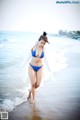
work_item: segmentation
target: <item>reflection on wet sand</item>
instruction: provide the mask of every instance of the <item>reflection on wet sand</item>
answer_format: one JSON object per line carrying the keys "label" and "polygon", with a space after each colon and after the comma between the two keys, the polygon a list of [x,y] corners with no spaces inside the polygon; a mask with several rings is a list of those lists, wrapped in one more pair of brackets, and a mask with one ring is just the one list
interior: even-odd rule
{"label": "reflection on wet sand", "polygon": [[46,118],[41,115],[41,111],[40,110],[37,106],[36,101],[31,105],[30,104],[31,116],[31,120],[48,120],[48,118]]}
{"label": "reflection on wet sand", "polygon": [[[55,83],[49,80],[44,82],[46,83],[41,87],[37,93],[36,98],[36,102],[34,104],[30,104],[29,100],[22,104],[17,107],[9,114],[10,120],[14,120],[15,117],[15,120],[48,120],[79,120],[79,107],[80,103],[79,86],[79,79],[78,77],[80,73],[79,72],[77,67],[75,70],[75,67],[71,66],[64,70],[62,71],[57,74],[56,72],[55,76],[56,80]],[[77,77],[74,76],[77,75]],[[71,59],[70,61],[72,61]]]}

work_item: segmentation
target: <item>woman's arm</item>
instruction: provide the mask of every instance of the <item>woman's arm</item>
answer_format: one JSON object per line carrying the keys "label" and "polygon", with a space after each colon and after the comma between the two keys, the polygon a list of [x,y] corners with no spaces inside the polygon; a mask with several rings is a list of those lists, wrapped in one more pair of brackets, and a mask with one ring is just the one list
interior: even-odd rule
{"label": "woman's arm", "polygon": [[25,67],[29,61],[31,57],[31,49],[27,54],[25,58],[23,63],[23,67]]}
{"label": "woman's arm", "polygon": [[49,71],[50,73],[51,71],[50,66],[46,57],[45,55],[44,58],[44,62],[46,65]]}
{"label": "woman's arm", "polygon": [[[50,72],[51,71],[50,66],[48,60],[48,58],[49,56],[45,54],[48,54],[45,52],[47,52],[45,48],[44,49],[44,58],[43,59],[45,64],[49,71]],[[47,56],[48,56],[48,57],[47,57]]]}
{"label": "woman's arm", "polygon": [[32,48],[27,54],[25,58],[23,63],[23,67],[25,67],[29,61],[31,57],[31,53],[36,46],[37,46],[38,42],[36,42],[36,43]]}

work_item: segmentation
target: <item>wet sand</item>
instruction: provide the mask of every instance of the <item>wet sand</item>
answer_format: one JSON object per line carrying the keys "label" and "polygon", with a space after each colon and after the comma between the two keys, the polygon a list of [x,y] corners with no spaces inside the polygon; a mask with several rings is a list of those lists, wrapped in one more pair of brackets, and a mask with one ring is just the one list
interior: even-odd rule
{"label": "wet sand", "polygon": [[[74,57],[70,57],[69,55],[66,57],[69,57],[69,61],[68,62],[69,66],[63,70],[57,73],[54,73],[54,78],[57,80],[54,82],[50,80],[45,81],[44,85],[41,87],[39,89],[36,94],[36,102],[34,104],[30,104],[30,103],[26,98],[26,102],[23,103],[15,108],[13,111],[9,112],[9,120],[79,120],[80,116],[79,115],[80,111],[79,106],[80,102],[79,89],[79,80],[80,76],[79,74],[80,68],[74,64],[75,59],[72,58]],[[73,59],[73,63],[71,62],[72,60]]]}

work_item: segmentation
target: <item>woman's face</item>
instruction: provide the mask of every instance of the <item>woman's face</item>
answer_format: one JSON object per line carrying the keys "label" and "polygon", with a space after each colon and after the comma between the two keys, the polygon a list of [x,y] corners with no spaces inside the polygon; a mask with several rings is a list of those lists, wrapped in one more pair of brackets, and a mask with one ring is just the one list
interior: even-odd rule
{"label": "woman's face", "polygon": [[41,47],[45,47],[43,46],[47,43],[43,40],[42,40],[40,41],[39,42],[39,46]]}

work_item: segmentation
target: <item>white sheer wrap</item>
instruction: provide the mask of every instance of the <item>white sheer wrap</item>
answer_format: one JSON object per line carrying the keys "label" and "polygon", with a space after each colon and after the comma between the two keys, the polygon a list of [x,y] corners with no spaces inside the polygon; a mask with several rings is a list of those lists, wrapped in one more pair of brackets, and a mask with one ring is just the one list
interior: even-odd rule
{"label": "white sheer wrap", "polygon": [[[44,50],[44,58],[42,58],[43,66],[43,75],[42,84],[45,80],[49,80],[49,79],[54,81],[55,80],[53,76],[53,67],[54,67],[51,61],[55,61],[51,59],[54,59],[53,55],[54,55],[50,47],[48,46],[50,45],[45,45]],[[23,62],[23,68],[24,68],[23,72],[24,70],[23,75],[23,80],[25,83],[28,79],[29,81],[28,70],[28,66],[30,62],[32,55],[31,56],[31,51],[30,49],[26,56]],[[50,48],[50,49],[49,50],[49,48]]]}
{"label": "white sheer wrap", "polygon": [[[65,46],[63,45],[67,45],[64,43],[66,42],[57,38],[50,38],[50,44],[48,44],[46,43],[44,47],[44,58],[42,58],[43,66],[43,79],[42,81],[46,80],[50,80],[55,81],[54,76],[54,72],[58,72],[67,67],[68,66],[67,62],[67,58],[66,58],[65,54],[67,51]],[[31,50],[29,49],[29,51],[24,60],[23,63],[23,69],[24,67],[23,74],[23,81],[25,82],[29,79],[28,74],[28,73],[27,69],[32,56],[31,54]],[[29,46],[27,46],[28,48],[26,49],[28,52],[28,50]],[[36,44],[38,43],[37,41]],[[32,48],[31,46],[30,48]]]}

